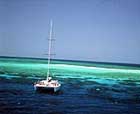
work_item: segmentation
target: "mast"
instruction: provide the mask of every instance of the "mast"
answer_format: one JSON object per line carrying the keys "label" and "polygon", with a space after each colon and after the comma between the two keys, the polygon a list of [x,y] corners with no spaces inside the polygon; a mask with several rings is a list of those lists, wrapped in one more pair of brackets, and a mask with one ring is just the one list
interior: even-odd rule
{"label": "mast", "polygon": [[48,54],[48,66],[47,77],[46,79],[47,81],[50,73],[50,65],[51,53],[51,49],[52,41],[52,37],[53,23],[51,19],[50,22],[50,28],[49,37],[48,41],[49,41]]}

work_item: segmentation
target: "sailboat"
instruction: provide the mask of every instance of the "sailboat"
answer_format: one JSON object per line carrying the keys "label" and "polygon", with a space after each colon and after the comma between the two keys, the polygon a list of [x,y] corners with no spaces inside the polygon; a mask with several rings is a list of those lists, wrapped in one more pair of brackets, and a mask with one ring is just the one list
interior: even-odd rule
{"label": "sailboat", "polygon": [[50,69],[51,55],[51,49],[52,41],[53,40],[52,37],[53,24],[51,19],[50,24],[49,40],[48,55],[48,67],[47,76],[45,80],[38,81],[34,83],[34,89],[37,91],[43,91],[48,92],[46,91],[56,92],[60,89],[61,85],[58,80],[53,80],[50,74]]}

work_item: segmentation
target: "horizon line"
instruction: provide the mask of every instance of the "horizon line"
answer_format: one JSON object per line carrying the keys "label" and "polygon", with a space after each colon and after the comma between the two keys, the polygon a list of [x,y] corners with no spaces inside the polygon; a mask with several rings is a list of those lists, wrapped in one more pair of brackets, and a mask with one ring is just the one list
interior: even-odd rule
{"label": "horizon line", "polygon": [[[84,60],[70,59],[65,59],[59,58],[57,59],[50,59],[52,60],[61,61],[65,61],[78,62],[84,62],[91,63],[104,64],[109,64],[107,65],[112,64],[116,65],[114,64],[118,65],[123,65],[132,66],[136,65],[134,66],[139,66],[140,68],[140,64],[134,63],[126,63],[114,62],[100,61],[96,61]],[[32,57],[31,57],[23,56],[25,57],[17,56],[0,56],[0,58],[13,58],[26,59],[35,59],[42,60],[46,60],[49,58]]]}

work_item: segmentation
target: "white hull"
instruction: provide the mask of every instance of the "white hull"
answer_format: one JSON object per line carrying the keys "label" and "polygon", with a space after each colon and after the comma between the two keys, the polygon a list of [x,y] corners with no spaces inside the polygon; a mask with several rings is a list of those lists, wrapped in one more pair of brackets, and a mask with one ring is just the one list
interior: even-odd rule
{"label": "white hull", "polygon": [[45,80],[41,80],[43,81],[38,81],[38,82],[34,84],[34,89],[37,91],[41,91],[48,92],[46,91],[56,92],[60,89],[61,85],[57,80],[50,80],[52,81]]}

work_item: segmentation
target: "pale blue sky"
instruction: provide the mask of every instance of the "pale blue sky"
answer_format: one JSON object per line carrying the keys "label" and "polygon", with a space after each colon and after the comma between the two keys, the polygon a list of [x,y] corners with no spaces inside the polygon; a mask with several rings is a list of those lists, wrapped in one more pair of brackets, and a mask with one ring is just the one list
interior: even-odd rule
{"label": "pale blue sky", "polygon": [[140,0],[0,0],[0,56],[8,56],[31,57],[45,57],[44,53],[46,53],[48,44],[49,21],[52,17],[54,24],[54,36],[56,40],[54,52],[56,53],[55,59],[60,59],[86,60],[95,61],[113,62],[134,63],[140,63],[140,4]]}

